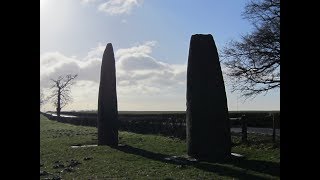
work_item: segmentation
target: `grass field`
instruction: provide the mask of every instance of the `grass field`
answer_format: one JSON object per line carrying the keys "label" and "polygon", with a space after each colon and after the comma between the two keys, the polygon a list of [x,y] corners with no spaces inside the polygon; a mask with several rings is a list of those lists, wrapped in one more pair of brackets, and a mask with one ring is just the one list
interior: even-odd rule
{"label": "grass field", "polygon": [[[117,148],[111,148],[106,146],[75,148],[71,148],[72,145],[88,145],[97,144],[97,129],[92,127],[77,126],[51,121],[40,114],[40,179],[76,179],[179,179],[280,179],[280,151],[279,144],[272,144],[270,136],[252,135],[248,137],[249,143],[245,145],[240,143],[240,137],[234,134],[232,138],[234,145],[231,151],[237,153],[244,155],[245,159],[231,159],[218,163],[196,162],[188,162],[185,157],[186,153],[186,146],[185,141],[156,135],[146,135],[124,132],[119,132],[119,143],[122,145]],[[173,156],[178,156],[179,158],[166,159]]]}
{"label": "grass field", "polygon": [[[185,111],[118,111],[119,114],[150,114],[154,115],[161,114],[184,114],[187,112]],[[277,110],[262,111],[260,110],[250,110],[248,111],[229,111],[229,113],[263,113],[278,113],[281,111]],[[65,111],[68,112],[76,112],[81,114],[82,113],[88,113],[97,114],[97,110],[90,110],[88,111]],[[47,111],[49,112],[56,113],[53,111]],[[63,113],[62,111],[61,113]]]}

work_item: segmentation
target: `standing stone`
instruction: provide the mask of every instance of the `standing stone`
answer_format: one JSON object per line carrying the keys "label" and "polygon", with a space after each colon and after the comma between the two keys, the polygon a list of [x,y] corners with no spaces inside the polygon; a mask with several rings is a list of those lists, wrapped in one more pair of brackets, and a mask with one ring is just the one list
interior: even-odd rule
{"label": "standing stone", "polygon": [[227,101],[224,83],[216,46],[211,34],[206,35],[200,34],[196,34],[191,37],[188,61],[187,76],[187,114],[186,112],[187,151],[188,155],[199,159],[210,160],[219,160],[231,155],[231,142],[230,127],[228,113]]}
{"label": "standing stone", "polygon": [[117,98],[116,89],[116,80],[115,61],[113,49],[112,44],[108,43],[104,52],[102,60],[101,70],[99,91],[98,104],[98,145],[118,146],[118,125],[119,127],[118,118]]}

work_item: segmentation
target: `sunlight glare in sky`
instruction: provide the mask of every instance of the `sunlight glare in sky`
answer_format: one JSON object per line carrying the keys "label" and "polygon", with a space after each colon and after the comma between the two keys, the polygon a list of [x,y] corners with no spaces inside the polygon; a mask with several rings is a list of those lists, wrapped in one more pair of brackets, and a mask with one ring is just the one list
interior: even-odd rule
{"label": "sunlight glare in sky", "polygon": [[40,9],[43,9],[45,6],[47,0],[40,0]]}

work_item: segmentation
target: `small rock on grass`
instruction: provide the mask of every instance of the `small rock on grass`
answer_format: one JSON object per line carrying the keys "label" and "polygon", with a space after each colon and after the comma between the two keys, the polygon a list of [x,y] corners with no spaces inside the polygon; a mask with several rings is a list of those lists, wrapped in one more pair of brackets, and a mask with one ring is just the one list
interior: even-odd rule
{"label": "small rock on grass", "polygon": [[45,178],[45,180],[59,180],[63,179],[59,176],[56,176],[56,175],[52,177]]}
{"label": "small rock on grass", "polygon": [[84,160],[91,160],[93,158],[91,157],[84,157],[83,161]]}
{"label": "small rock on grass", "polygon": [[61,173],[66,172],[73,172],[74,170],[75,169],[71,167],[68,167],[64,168],[62,171],[61,169]]}
{"label": "small rock on grass", "polygon": [[53,167],[55,169],[59,168],[63,168],[66,167],[62,164],[54,164]]}
{"label": "small rock on grass", "polygon": [[70,167],[74,167],[78,165],[78,164],[82,164],[80,162],[74,159],[72,159],[68,162],[70,162],[68,166]]}
{"label": "small rock on grass", "polygon": [[44,176],[49,174],[49,173],[45,171],[41,171],[40,169],[40,176]]}

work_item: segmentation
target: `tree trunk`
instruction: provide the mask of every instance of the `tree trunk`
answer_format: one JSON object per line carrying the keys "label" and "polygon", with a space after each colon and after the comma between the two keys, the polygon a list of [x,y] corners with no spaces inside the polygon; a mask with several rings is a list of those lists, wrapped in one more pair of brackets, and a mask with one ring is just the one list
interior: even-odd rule
{"label": "tree trunk", "polygon": [[60,117],[61,105],[61,90],[59,87],[58,91],[57,104],[57,109],[56,107],[57,113],[57,117]]}

